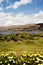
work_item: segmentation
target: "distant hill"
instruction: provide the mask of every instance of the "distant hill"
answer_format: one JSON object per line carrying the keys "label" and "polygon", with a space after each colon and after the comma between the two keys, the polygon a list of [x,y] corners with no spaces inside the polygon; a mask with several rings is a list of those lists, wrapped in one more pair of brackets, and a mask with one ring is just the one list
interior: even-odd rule
{"label": "distant hill", "polygon": [[38,23],[37,25],[39,26],[39,30],[43,30],[43,23]]}
{"label": "distant hill", "polygon": [[39,23],[37,24],[31,24],[21,25],[17,25],[7,26],[1,27],[0,25],[0,31],[26,31],[24,30],[28,31],[37,30],[42,30],[43,32],[43,23]]}

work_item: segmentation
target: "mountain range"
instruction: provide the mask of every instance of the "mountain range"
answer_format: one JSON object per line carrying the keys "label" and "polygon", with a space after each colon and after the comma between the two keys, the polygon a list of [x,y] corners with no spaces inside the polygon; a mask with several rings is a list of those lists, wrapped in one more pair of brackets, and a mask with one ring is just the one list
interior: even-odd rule
{"label": "mountain range", "polygon": [[36,24],[29,24],[21,25],[17,25],[5,26],[0,26],[0,32],[3,31],[26,31],[24,30],[28,31],[39,30],[43,31],[43,23],[40,23]]}

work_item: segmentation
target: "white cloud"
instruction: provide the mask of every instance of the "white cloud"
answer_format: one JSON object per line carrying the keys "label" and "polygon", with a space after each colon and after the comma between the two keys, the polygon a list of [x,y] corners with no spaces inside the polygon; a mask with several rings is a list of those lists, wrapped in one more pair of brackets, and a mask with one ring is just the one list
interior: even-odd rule
{"label": "white cloud", "polygon": [[2,2],[5,0],[0,0],[0,5],[1,3]]}
{"label": "white cloud", "polygon": [[0,6],[0,11],[3,10],[2,6],[1,8]]}
{"label": "white cloud", "polygon": [[26,3],[31,3],[33,1],[31,0],[19,0],[21,1],[16,1],[13,5],[7,6],[6,9],[11,8],[17,8],[21,5],[28,4]]}
{"label": "white cloud", "polygon": [[43,12],[41,11],[38,13],[30,15],[26,15],[22,13],[17,14],[14,16],[10,15],[12,14],[0,12],[0,26],[4,26],[13,25],[19,25],[26,24],[39,23],[43,23]]}

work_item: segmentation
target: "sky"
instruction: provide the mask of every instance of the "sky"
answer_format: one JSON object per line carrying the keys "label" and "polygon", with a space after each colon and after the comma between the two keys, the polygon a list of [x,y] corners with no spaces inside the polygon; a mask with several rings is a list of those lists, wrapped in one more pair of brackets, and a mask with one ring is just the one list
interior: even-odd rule
{"label": "sky", "polygon": [[0,26],[4,26],[15,25],[19,25],[30,24],[43,23],[43,0],[0,0]]}

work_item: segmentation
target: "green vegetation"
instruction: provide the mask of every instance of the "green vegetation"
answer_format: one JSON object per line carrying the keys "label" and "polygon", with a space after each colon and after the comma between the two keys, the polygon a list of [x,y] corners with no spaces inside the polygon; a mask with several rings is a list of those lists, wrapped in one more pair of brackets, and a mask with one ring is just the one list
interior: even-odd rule
{"label": "green vegetation", "polygon": [[[0,65],[43,65],[43,34],[42,33],[40,34],[30,34],[23,32],[24,33],[19,33],[6,35],[0,35]],[[24,52],[25,51],[27,52]],[[10,52],[12,53],[9,53]],[[15,52],[16,52],[16,53],[15,54]],[[22,54],[22,52],[23,52],[23,53]]]}
{"label": "green vegetation", "polygon": [[18,55],[22,53],[24,51],[34,51],[43,52],[43,34],[33,34],[35,35],[31,34],[30,34],[23,32],[24,33],[19,33],[6,35],[0,35],[0,53],[3,53],[11,51],[15,51],[17,54]]}
{"label": "green vegetation", "polygon": [[1,54],[0,57],[0,65],[43,65],[43,54],[41,53],[36,52],[32,52],[28,53],[30,52],[26,53],[28,52],[24,52],[20,55],[18,56],[14,55],[16,54],[12,52],[12,53]]}

